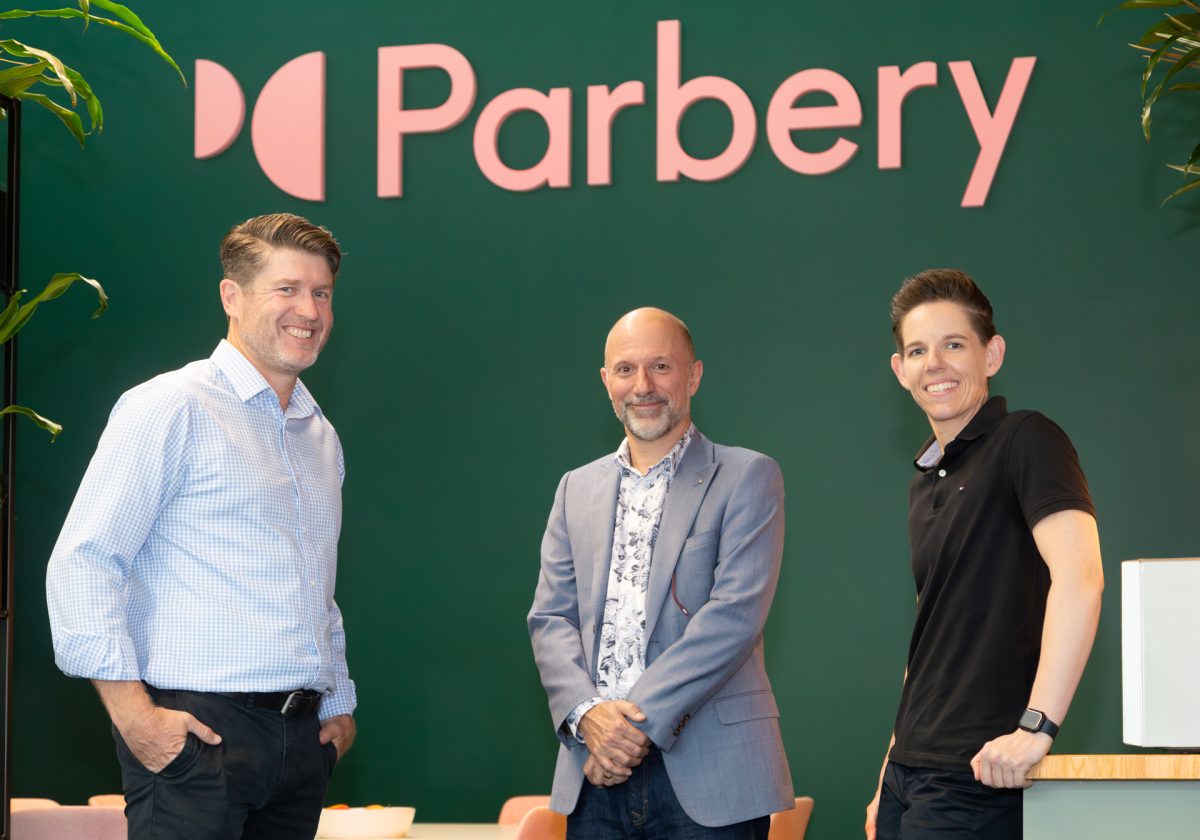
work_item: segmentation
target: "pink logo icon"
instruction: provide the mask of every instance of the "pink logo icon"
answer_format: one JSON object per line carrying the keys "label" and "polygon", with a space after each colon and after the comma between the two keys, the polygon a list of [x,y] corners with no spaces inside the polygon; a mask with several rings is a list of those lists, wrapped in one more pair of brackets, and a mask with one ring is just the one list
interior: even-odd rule
{"label": "pink logo icon", "polygon": [[[325,197],[325,53],[318,51],[299,56],[279,68],[265,84],[254,106],[251,127],[252,146],[261,170],[275,186],[292,196],[312,201],[323,201]],[[199,58],[195,64],[195,109],[194,156],[198,159],[211,158],[224,152],[240,134],[245,120],[245,100],[241,87],[230,71],[214,61]]]}

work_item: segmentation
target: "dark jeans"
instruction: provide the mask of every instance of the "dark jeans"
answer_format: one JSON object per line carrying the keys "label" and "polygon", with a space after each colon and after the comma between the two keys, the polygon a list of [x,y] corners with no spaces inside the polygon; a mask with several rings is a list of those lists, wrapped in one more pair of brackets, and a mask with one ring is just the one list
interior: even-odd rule
{"label": "dark jeans", "polygon": [[152,773],[133,757],[114,726],[113,732],[122,773],[130,840],[294,840],[314,837],[336,753],[332,744],[319,745],[319,722],[316,716],[286,719],[279,712],[258,708],[219,694],[149,689],[151,696],[159,706],[188,712],[223,737],[220,745],[206,745],[189,732],[183,751],[158,773]]}
{"label": "dark jeans", "polygon": [[889,761],[884,774],[876,825],[876,840],[1022,840],[1022,789],[991,789],[977,781],[971,773],[909,767]]}
{"label": "dark jeans", "polygon": [[700,825],[686,815],[675,796],[659,749],[654,748],[626,782],[612,787],[597,788],[585,781],[574,812],[567,817],[567,840],[617,840],[621,838],[637,838],[641,840],[766,840],[770,822],[769,816],[727,826],[713,828]]}

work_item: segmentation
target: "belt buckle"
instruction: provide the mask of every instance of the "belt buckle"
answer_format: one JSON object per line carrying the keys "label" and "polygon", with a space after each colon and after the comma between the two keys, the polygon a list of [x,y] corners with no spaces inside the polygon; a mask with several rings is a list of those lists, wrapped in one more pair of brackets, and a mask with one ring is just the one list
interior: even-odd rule
{"label": "belt buckle", "polygon": [[297,690],[290,693],[279,710],[280,714],[286,717],[290,716],[296,712],[298,707],[307,699],[303,694],[303,690]]}

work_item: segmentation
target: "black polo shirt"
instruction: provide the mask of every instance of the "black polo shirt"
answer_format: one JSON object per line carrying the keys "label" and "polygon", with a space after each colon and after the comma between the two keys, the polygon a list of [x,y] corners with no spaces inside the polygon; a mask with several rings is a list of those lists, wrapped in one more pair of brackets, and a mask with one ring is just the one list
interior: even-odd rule
{"label": "black polo shirt", "polygon": [[1038,664],[1050,573],[1034,542],[1031,530],[1045,516],[1071,508],[1095,515],[1087,484],[1072,444],[1062,429],[1040,413],[1028,411],[1007,412],[1005,399],[998,396],[988,400],[940,457],[935,438],[926,442],[916,460],[917,473],[911,481],[909,527],[912,566],[917,592],[917,617],[909,649],[908,670],[896,722],[891,760],[910,766],[970,772],[969,761],[987,741],[1015,730],[1027,703]]}

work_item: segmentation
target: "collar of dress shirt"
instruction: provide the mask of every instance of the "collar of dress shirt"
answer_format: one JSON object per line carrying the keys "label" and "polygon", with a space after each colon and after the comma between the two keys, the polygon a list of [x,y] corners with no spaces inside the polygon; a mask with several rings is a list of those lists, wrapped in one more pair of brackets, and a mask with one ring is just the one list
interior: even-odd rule
{"label": "collar of dress shirt", "polygon": [[[210,357],[214,364],[228,380],[236,396],[245,403],[266,390],[271,391],[269,383],[246,357],[225,339],[222,339]],[[286,416],[291,417],[308,417],[318,410],[317,403],[298,378],[289,401]]]}
{"label": "collar of dress shirt", "polygon": [[[694,424],[689,424],[688,428],[680,439],[670,451],[658,462],[650,467],[643,476],[649,476],[657,470],[662,469],[672,476],[683,455],[695,434],[696,428]],[[642,475],[632,464],[629,454],[629,443],[626,437],[621,443],[614,456],[616,463],[623,469],[637,475]]]}

